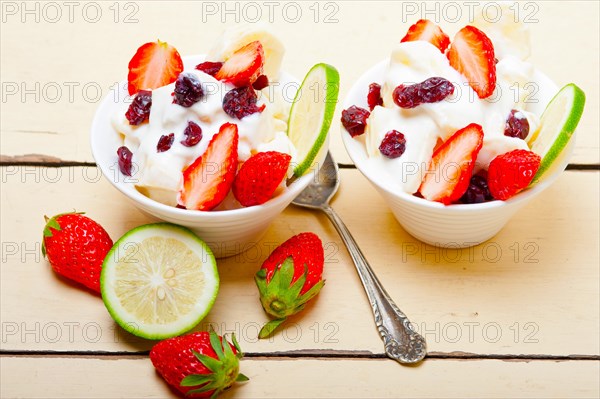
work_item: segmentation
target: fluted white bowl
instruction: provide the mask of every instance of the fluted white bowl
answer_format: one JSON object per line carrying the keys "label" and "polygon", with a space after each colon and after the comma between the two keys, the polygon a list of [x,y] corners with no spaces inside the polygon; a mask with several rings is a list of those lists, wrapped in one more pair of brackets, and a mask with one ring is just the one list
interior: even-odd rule
{"label": "fluted white bowl", "polygon": [[[364,144],[358,139],[352,138],[342,126],[341,131],[344,144],[349,155],[356,166],[382,196],[400,224],[407,232],[419,240],[432,245],[443,247],[462,248],[476,245],[490,239],[502,229],[514,214],[553,183],[567,166],[575,145],[575,134],[552,168],[542,180],[531,188],[525,190],[506,201],[494,201],[478,204],[460,204],[445,206],[440,203],[429,201],[401,191],[392,189],[390,184],[386,180],[386,174],[375,168],[368,161],[368,157]],[[368,109],[366,98],[369,84],[373,82],[382,82],[388,60],[384,60],[365,72],[354,84],[343,103],[343,110],[353,105]],[[533,80],[538,84],[537,103],[531,104],[531,111],[539,116],[559,88],[543,73],[536,69]]]}
{"label": "fluted white bowl", "polygon": [[[111,124],[111,117],[120,110],[120,106],[127,96],[126,83],[122,82],[119,87],[110,92],[99,105],[93,120],[91,130],[91,147],[93,156],[104,177],[144,213],[158,219],[188,227],[198,234],[200,238],[208,244],[216,257],[232,256],[250,249],[259,239],[273,221],[310,182],[314,174],[310,172],[298,179],[275,197],[261,205],[231,210],[205,212],[175,208],[155,201],[142,194],[135,188],[133,180],[121,174],[118,167],[117,149],[122,145],[122,140]],[[191,68],[204,60],[204,55],[183,57],[185,69]],[[282,73],[281,84],[298,81],[288,74]],[[327,139],[321,154],[326,154],[328,142]]]}

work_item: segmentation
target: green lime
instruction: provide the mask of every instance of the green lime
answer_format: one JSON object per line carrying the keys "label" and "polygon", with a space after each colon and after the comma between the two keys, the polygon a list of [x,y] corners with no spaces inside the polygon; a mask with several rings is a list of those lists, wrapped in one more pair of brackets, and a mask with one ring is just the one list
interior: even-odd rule
{"label": "green lime", "polygon": [[542,159],[539,169],[531,184],[538,182],[541,178],[552,166],[568,143],[578,124],[582,115],[585,103],[585,93],[578,87],[572,83],[563,87],[554,97],[547,106],[542,115],[540,121],[540,127],[532,136],[528,141],[532,151],[538,154]]}
{"label": "green lime", "polygon": [[117,241],[107,255],[103,264],[100,283],[103,301],[112,317],[121,327],[135,335],[149,339],[163,339],[179,335],[191,329],[199,323],[212,307],[218,292],[219,278],[215,259],[209,247],[189,229],[169,223],[158,223],[140,226],[129,231]]}
{"label": "green lime", "polygon": [[294,175],[299,178],[311,167],[326,139],[334,114],[339,92],[339,74],[335,67],[322,63],[312,67],[305,77],[295,96],[289,115],[287,135],[296,147],[298,164],[294,167]]}

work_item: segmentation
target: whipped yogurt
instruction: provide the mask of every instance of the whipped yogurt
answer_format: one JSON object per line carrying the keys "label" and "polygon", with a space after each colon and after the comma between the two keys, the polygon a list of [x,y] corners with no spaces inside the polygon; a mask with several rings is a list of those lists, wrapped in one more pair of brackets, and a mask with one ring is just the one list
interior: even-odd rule
{"label": "whipped yogurt", "polygon": [[[506,40],[502,42],[505,48],[498,57],[495,92],[487,99],[480,99],[470,86],[466,78],[452,67],[447,58],[437,47],[426,41],[410,41],[397,44],[393,49],[383,79],[381,93],[384,105],[375,107],[368,118],[364,141],[370,166],[387,174],[402,191],[412,194],[417,192],[435,148],[457,131],[471,123],[476,123],[482,126],[484,133],[483,146],[477,158],[474,172],[488,168],[490,162],[498,155],[517,149],[529,149],[525,140],[504,136],[507,117],[514,108],[528,119],[531,135],[539,125],[539,119],[537,115],[529,111],[529,100],[535,89],[533,65],[523,60],[530,52],[524,50],[510,51],[506,49],[510,42]],[[454,93],[441,102],[425,103],[410,109],[399,108],[393,101],[392,94],[396,86],[420,83],[431,77],[443,77],[454,84]],[[377,149],[387,132],[394,129],[404,134],[406,141],[406,150],[400,158],[388,159]],[[499,31],[494,31],[496,36],[500,35]]]}
{"label": "whipped yogurt", "polygon": [[[120,112],[115,114],[112,122],[114,127],[123,137],[123,143],[133,152],[134,176],[136,188],[143,194],[159,202],[173,206],[177,205],[183,177],[182,171],[204,153],[211,139],[219,130],[220,126],[227,122],[237,124],[239,134],[238,161],[243,162],[255,153],[272,150],[288,154],[295,158],[296,150],[286,134],[287,122],[286,104],[278,96],[259,93],[258,106],[265,105],[264,110],[239,119],[231,117],[223,111],[222,100],[226,93],[235,87],[198,70],[185,71],[195,75],[201,82],[204,94],[201,100],[187,108],[173,103],[173,94],[175,83],[156,89],[152,91],[152,105],[148,122],[136,126],[130,125],[125,116],[128,104],[124,104]],[[194,122],[202,128],[202,140],[194,147],[186,147],[180,143],[185,138],[184,131],[190,121]],[[174,132],[174,143],[168,151],[158,153],[157,146],[160,137]],[[276,89],[266,88],[264,93],[274,93]],[[236,207],[232,202],[231,207]]]}

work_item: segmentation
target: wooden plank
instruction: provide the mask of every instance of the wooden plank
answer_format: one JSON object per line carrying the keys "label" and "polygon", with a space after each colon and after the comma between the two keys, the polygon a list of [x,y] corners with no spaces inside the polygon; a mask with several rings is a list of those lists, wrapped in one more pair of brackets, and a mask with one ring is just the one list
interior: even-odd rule
{"label": "wooden plank", "polygon": [[[599,397],[599,361],[577,361],[555,362],[551,361],[509,362],[497,360],[428,360],[418,367],[403,367],[389,360],[342,360],[312,359],[276,360],[268,359],[244,359],[240,370],[251,379],[247,383],[239,384],[223,394],[221,398],[243,397],[248,398],[276,397],[281,398],[322,398],[329,397],[362,398],[366,397],[393,398],[407,397],[414,398],[459,398],[468,397],[491,398],[503,397],[586,398]],[[154,370],[148,358],[125,359],[50,357],[0,357],[2,382],[1,393],[2,398],[45,398],[52,397],[75,398],[156,398],[175,397]]]}
{"label": "wooden plank", "polygon": [[[202,3],[182,2],[175,7],[166,2],[137,2],[123,3],[115,9],[114,3],[78,3],[70,16],[69,7],[58,4],[61,17],[55,22],[55,8],[36,3],[28,6],[34,12],[26,13],[24,3],[9,3],[15,10],[7,11],[2,27],[0,68],[3,82],[2,119],[0,125],[1,153],[8,162],[13,155],[21,159],[45,159],[50,156],[67,161],[92,161],[88,136],[89,127],[99,100],[116,82],[125,78],[127,64],[134,50],[142,43],[159,38],[175,45],[182,54],[195,54],[207,51],[223,28],[223,17],[228,25],[253,17],[252,10],[244,10],[240,4],[230,6],[234,13],[223,14],[220,3],[209,3],[219,8],[214,15],[203,9]],[[450,35],[468,21],[472,13],[466,5],[461,9],[441,3],[426,7],[425,3],[369,2],[369,13],[364,13],[364,2],[339,2],[322,4],[317,15],[312,3],[295,2],[292,8],[300,7],[300,21],[291,22],[295,14],[283,14],[284,5],[280,5],[271,13],[266,5],[259,10],[264,21],[269,21],[287,47],[284,68],[300,78],[316,62],[329,62],[341,71],[340,99],[344,97],[354,81],[369,67],[388,56],[391,48],[405,32],[409,25],[429,10],[428,18],[437,19]],[[553,2],[524,3],[520,9],[520,18],[526,18],[532,32],[533,62],[561,85],[575,80],[587,93],[587,108],[578,131],[577,143],[572,163],[599,164],[599,115],[596,111],[600,105],[598,87],[599,36],[588,34],[599,30],[598,2],[580,1],[575,3]],[[334,158],[340,163],[351,163],[341,143],[338,121],[341,111],[338,107],[331,133],[331,145]],[[483,13],[483,6],[473,7],[473,13]],[[572,45],[584,37],[586,46]],[[344,43],[352,43],[353,52],[348,50]],[[564,21],[578,21],[567,28]],[[97,7],[102,15],[95,21]],[[183,14],[197,17],[181,19]],[[69,50],[65,52],[64,43],[69,43]],[[399,14],[407,20],[398,21]],[[319,43],[309,47],[305,43]],[[22,43],[28,43],[26,52]]]}
{"label": "wooden plank", "polygon": [[[440,250],[421,244],[403,231],[381,199],[357,170],[341,170],[342,187],[333,204],[352,232],[390,294],[427,339],[430,351],[499,354],[595,355],[600,354],[598,339],[599,290],[598,251],[598,172],[567,172],[546,192],[519,213],[496,238],[473,249],[460,251]],[[212,322],[220,332],[236,332],[245,351],[259,353],[300,350],[320,350],[382,353],[382,344],[374,328],[369,306],[347,253],[334,230],[324,216],[290,206],[276,221],[259,244],[244,254],[219,261],[222,284],[219,296],[211,313],[198,328],[205,328]],[[39,254],[43,215],[51,215],[74,208],[101,222],[115,239],[129,229],[149,221],[103,179],[98,182],[95,168],[68,168],[4,167],[2,173],[1,207],[2,265],[0,270],[2,346],[5,350],[96,351],[145,351],[152,343],[136,339],[116,327],[98,297],[80,290],[56,277]],[[287,328],[270,340],[257,341],[257,330],[267,319],[260,306],[252,275],[275,245],[301,231],[314,231],[323,238],[327,260],[325,271],[327,283],[319,297],[300,315],[292,318]]]}

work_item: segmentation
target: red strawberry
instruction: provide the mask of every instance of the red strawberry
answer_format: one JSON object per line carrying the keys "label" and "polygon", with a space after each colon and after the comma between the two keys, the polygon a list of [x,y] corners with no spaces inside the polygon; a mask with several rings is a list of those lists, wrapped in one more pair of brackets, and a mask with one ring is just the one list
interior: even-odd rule
{"label": "red strawberry", "polygon": [[427,200],[440,202],[447,205],[456,201],[465,193],[468,187],[477,156],[482,146],[484,133],[480,125],[473,123],[455,133],[435,151],[433,155],[419,190],[422,196]]}
{"label": "red strawberry", "polygon": [[215,397],[236,382],[248,381],[248,378],[239,372],[239,360],[244,356],[233,334],[232,336],[233,346],[226,339],[212,332],[198,332],[162,341],[155,345],[150,352],[150,358],[157,371],[171,387],[187,397],[198,398]]}
{"label": "red strawberry", "polygon": [[272,151],[257,153],[246,161],[240,169],[233,183],[232,190],[235,197],[243,206],[261,205],[271,199],[275,191],[285,177],[292,157],[286,154]]}
{"label": "red strawberry", "polygon": [[533,152],[525,150],[514,150],[498,156],[493,159],[489,166],[488,173],[488,184],[491,195],[496,199],[501,200],[506,200],[517,194],[528,186],[537,172],[541,162],[541,157]]}
{"label": "red strawberry", "polygon": [[225,122],[221,127],[219,132],[213,136],[205,152],[183,171],[183,188],[180,193],[182,204],[188,209],[207,211],[212,209],[222,202],[228,193],[234,180],[238,162],[238,142],[239,138],[237,125]]}
{"label": "red strawberry", "polygon": [[447,53],[447,57],[452,67],[466,77],[472,89],[477,93],[479,98],[486,98],[493,94],[496,84],[496,63],[493,45],[490,39],[480,30],[472,26],[466,26],[456,34],[452,43]]}
{"label": "red strawberry", "polygon": [[232,84],[237,87],[251,86],[262,73],[264,61],[264,52],[263,47],[259,41],[254,41],[237,50],[222,66],[220,70],[215,74],[215,78]]}
{"label": "red strawberry", "polygon": [[159,41],[146,43],[139,48],[129,63],[128,86],[128,90],[130,95],[136,94],[139,90],[154,89],[167,85],[175,81],[180,73],[183,71],[183,63],[178,51],[167,43]]}
{"label": "red strawberry", "polygon": [[426,19],[421,19],[411,26],[405,36],[401,40],[401,42],[416,41],[422,40],[423,41],[427,41],[435,45],[443,54],[450,43],[450,38],[444,33],[440,27],[431,21]]}
{"label": "red strawberry", "polygon": [[300,312],[308,301],[318,294],[324,284],[322,277],[324,262],[324,253],[321,240],[313,233],[301,233],[289,239],[274,250],[264,262],[261,268],[255,275],[255,280],[259,290],[261,303],[266,313],[276,318],[264,325],[259,334],[259,338],[266,338],[290,315]]}
{"label": "red strawberry", "polygon": [[62,276],[82,284],[99,293],[100,289],[100,277],[102,264],[106,255],[111,248],[113,243],[107,232],[96,222],[80,213],[72,212],[57,215],[49,219],[46,216],[46,223],[43,233],[42,253],[47,257],[54,271]]}

